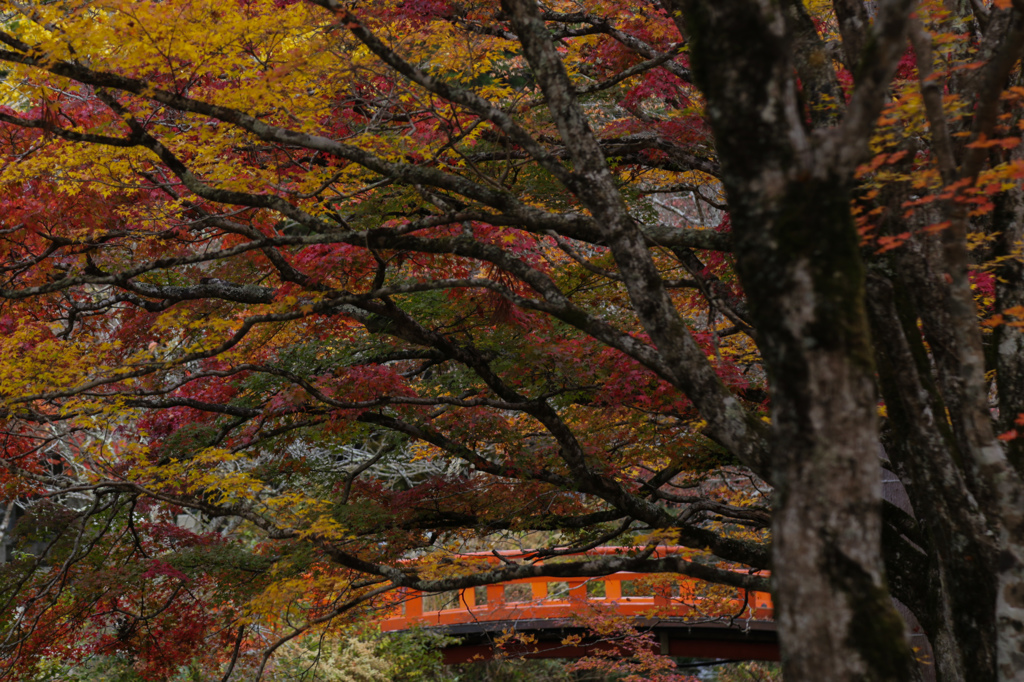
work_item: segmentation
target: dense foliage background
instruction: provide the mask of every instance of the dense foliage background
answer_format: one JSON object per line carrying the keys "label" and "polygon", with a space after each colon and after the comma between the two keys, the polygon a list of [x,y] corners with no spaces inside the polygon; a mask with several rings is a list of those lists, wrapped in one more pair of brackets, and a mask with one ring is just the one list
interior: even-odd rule
{"label": "dense foliage background", "polygon": [[[3,2],[1,11],[0,288],[0,481],[4,511],[0,657],[14,678],[118,659],[145,679],[166,679],[195,667],[248,679],[298,661],[297,648],[341,640],[393,607],[398,586],[440,592],[534,575],[595,576],[622,570],[690,576],[732,588],[768,590],[770,568],[787,680],[908,680],[921,673],[889,594],[906,606],[930,638],[939,679],[1014,680],[1024,673],[1024,462],[1017,430],[1024,413],[1020,109],[1024,18],[1017,3],[728,1],[372,1]],[[465,552],[510,546],[536,549],[531,558],[494,565]],[[671,664],[638,658],[634,674],[671,677]],[[882,468],[906,490],[882,504]],[[622,554],[587,558],[581,551],[619,545]]]}

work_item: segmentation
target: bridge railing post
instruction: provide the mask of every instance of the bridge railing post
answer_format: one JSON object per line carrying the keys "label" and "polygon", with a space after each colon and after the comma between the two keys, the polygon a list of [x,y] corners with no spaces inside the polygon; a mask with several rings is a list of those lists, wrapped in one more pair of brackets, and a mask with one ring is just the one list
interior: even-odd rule
{"label": "bridge railing post", "polygon": [[417,591],[405,591],[404,601],[406,618],[415,618],[422,617],[423,613],[423,607],[422,594]]}
{"label": "bridge railing post", "polygon": [[487,605],[489,609],[504,604],[505,598],[504,583],[493,585],[487,585],[486,589]]}
{"label": "bridge railing post", "polygon": [[620,600],[622,597],[621,581],[610,576],[609,576],[604,579],[605,589],[605,598],[608,602]]}
{"label": "bridge railing post", "polygon": [[548,583],[543,580],[530,582],[531,592],[531,598],[535,601],[542,601],[547,597],[548,591]]}

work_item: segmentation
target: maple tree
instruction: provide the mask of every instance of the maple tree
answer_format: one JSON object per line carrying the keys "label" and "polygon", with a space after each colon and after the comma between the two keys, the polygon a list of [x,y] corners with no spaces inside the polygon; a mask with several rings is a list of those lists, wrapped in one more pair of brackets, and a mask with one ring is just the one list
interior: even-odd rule
{"label": "maple tree", "polygon": [[[166,676],[196,656],[224,674],[261,675],[287,640],[370,618],[393,605],[396,587],[441,592],[536,575],[595,576],[621,570],[681,574],[745,589],[774,589],[786,680],[908,680],[919,673],[890,593],[910,609],[931,639],[939,679],[1012,680],[1024,674],[1024,450],[1024,298],[1020,137],[1024,19],[1019,2],[858,2],[558,1],[373,1],[4,2],[0,274],[0,403],[6,538],[25,548],[2,568],[3,661],[18,675],[48,657],[124,656],[147,678]],[[465,545],[539,537],[535,559],[493,565],[454,553]],[[882,467],[903,481],[913,514],[880,498]],[[620,556],[580,557],[600,544],[627,547]],[[686,545],[691,552],[656,558],[658,544]]]}

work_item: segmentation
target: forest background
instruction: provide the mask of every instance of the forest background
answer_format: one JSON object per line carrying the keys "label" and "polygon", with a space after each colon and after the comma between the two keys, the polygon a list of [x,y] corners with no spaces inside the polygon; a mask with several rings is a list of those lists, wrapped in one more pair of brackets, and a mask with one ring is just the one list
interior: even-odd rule
{"label": "forest background", "polygon": [[[0,654],[9,677],[114,655],[147,679],[163,679],[192,664],[246,680],[271,669],[277,648],[339,633],[380,616],[400,587],[440,593],[529,576],[599,576],[621,570],[688,576],[736,589],[773,590],[786,680],[909,680],[922,674],[891,597],[908,607],[929,637],[939,680],[1015,680],[1024,677],[1024,459],[1017,430],[1024,422],[1021,106],[1024,21],[1021,2],[672,0],[295,2],[290,0],[58,1],[1,4],[0,180],[0,407],[5,540],[15,549],[0,571]],[[464,551],[529,542],[533,558],[492,566]],[[910,505],[882,503],[882,468],[901,481]],[[599,544],[624,547],[619,556],[580,557]],[[684,548],[657,559],[660,544]]]}

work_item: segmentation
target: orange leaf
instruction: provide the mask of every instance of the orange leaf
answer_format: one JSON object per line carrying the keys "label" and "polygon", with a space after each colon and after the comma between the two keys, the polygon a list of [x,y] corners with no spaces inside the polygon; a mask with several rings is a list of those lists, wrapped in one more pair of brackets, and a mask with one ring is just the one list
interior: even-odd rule
{"label": "orange leaf", "polygon": [[994,328],[1004,323],[1004,319],[1001,314],[997,314],[985,320],[981,324],[985,327],[990,327]]}
{"label": "orange leaf", "polygon": [[882,236],[878,238],[878,243],[880,244],[880,248],[876,250],[876,254],[880,254],[893,249],[897,248],[903,244],[910,236],[910,232],[906,232],[893,236]]}
{"label": "orange leaf", "polygon": [[884,163],[885,163],[888,156],[884,154],[880,154],[873,158],[871,162],[867,164],[864,164],[858,167],[856,172],[859,177],[876,170]]}
{"label": "orange leaf", "polygon": [[938,223],[934,224],[924,227],[923,230],[927,233],[931,234],[939,232],[947,228],[951,225],[951,221],[945,221]]}

